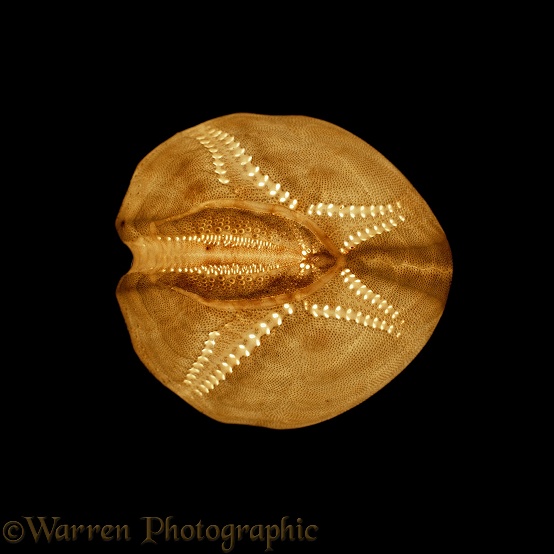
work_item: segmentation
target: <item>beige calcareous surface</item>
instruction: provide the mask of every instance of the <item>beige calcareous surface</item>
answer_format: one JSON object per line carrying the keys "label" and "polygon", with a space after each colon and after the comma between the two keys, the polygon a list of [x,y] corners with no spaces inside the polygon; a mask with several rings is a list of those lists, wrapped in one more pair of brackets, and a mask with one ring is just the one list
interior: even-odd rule
{"label": "beige calcareous surface", "polygon": [[117,232],[133,253],[133,265],[117,286],[117,297],[138,356],[160,381],[197,409],[218,421],[290,429],[313,424],[335,416],[359,404],[388,383],[412,361],[430,337],[443,312],[451,281],[452,259],[446,236],[431,210],[405,177],[369,144],[333,124],[307,117],[235,114],[211,120],[173,136],[145,157],[136,169],[116,222]]}

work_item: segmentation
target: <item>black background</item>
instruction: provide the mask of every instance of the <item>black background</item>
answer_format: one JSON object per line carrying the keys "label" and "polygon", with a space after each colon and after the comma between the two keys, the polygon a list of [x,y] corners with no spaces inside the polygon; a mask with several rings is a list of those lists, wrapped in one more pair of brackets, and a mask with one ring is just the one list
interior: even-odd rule
{"label": "black background", "polygon": [[[431,548],[460,543],[486,523],[477,510],[467,514],[462,505],[487,503],[488,493],[481,489],[476,503],[473,475],[490,471],[482,456],[484,423],[475,421],[481,406],[479,389],[469,385],[468,374],[485,369],[475,357],[475,330],[479,325],[467,308],[478,300],[472,287],[474,259],[467,233],[471,194],[480,184],[471,179],[477,153],[464,137],[488,132],[477,124],[474,107],[492,102],[462,50],[453,48],[439,55],[434,47],[377,52],[363,40],[341,45],[340,53],[325,32],[316,41],[286,56],[280,51],[255,55],[255,44],[236,42],[236,56],[225,56],[215,48],[206,57],[188,47],[177,63],[166,65],[158,50],[136,49],[134,43],[107,55],[84,49],[74,64],[67,44],[45,54],[37,47],[32,67],[25,69],[25,85],[14,84],[7,113],[15,125],[5,163],[10,182],[5,278],[13,285],[5,295],[7,351],[2,386],[2,522],[27,516],[59,516],[69,524],[129,524],[135,546],[144,538],[143,516],[172,517],[178,524],[275,524],[285,516],[319,528],[316,542],[277,543],[275,552],[393,551],[400,543]],[[131,264],[131,255],[115,233],[115,219],[135,167],[146,154],[175,133],[214,117],[237,112],[307,115],[324,119],[347,129],[375,147],[405,174],[429,205],[446,232],[454,256],[454,278],[446,310],[434,334],[415,360],[391,383],[361,405],[329,421],[303,429],[283,431],[220,424],[195,411],[151,376],[134,352],[115,297],[116,284]],[[220,544],[160,542],[164,547],[203,552],[221,552]],[[262,545],[245,541],[236,545],[235,552],[263,552]],[[100,548],[123,548],[113,543],[100,543]],[[376,546],[386,540],[387,550]]]}

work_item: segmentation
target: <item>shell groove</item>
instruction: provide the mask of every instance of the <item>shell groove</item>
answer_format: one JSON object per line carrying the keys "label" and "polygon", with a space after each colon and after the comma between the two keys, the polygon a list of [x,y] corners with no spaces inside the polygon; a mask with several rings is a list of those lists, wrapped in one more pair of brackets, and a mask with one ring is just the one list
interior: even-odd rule
{"label": "shell groove", "polygon": [[211,120],[175,135],[148,154],[136,169],[116,221],[117,232],[133,253],[133,265],[117,286],[117,297],[137,354],[152,373],[169,388],[204,414],[223,422],[282,428],[304,427],[334,417],[367,399],[391,380],[409,364],[429,339],[443,312],[451,282],[452,260],[447,238],[431,210],[407,179],[385,158],[365,142],[335,125],[308,117],[235,114]]}

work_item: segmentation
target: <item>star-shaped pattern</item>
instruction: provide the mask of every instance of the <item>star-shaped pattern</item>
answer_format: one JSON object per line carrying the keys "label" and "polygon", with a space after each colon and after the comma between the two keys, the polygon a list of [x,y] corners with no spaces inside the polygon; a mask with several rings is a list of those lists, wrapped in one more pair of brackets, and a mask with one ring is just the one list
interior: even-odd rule
{"label": "star-shaped pattern", "polygon": [[[221,337],[221,330],[214,330],[209,333],[196,360],[188,370],[183,381],[197,397],[207,395],[218,385],[229,377],[240,364],[242,358],[254,355],[257,348],[263,347],[263,337],[277,331],[287,317],[302,309],[314,317],[332,318],[359,325],[372,331],[388,333],[392,340],[399,338],[404,321],[399,311],[386,299],[361,281],[349,268],[345,267],[336,278],[340,278],[344,289],[352,300],[349,305],[315,304],[306,299],[296,304],[286,303],[269,311],[250,325],[248,329],[221,351],[216,348]],[[266,193],[268,202],[277,202],[294,212],[302,204],[270,176],[263,173],[244,147],[232,136],[221,130],[206,125],[201,127],[195,137],[198,142],[210,152],[215,173],[219,182],[226,185],[230,183],[229,172],[230,167],[253,187]],[[346,235],[338,249],[345,256],[362,243],[384,233],[390,233],[405,222],[400,202],[378,205],[355,205],[344,203],[333,203],[317,202],[308,205],[304,213],[315,221],[320,218],[341,218],[352,223],[351,232]],[[309,264],[305,263],[299,267],[309,270]]]}

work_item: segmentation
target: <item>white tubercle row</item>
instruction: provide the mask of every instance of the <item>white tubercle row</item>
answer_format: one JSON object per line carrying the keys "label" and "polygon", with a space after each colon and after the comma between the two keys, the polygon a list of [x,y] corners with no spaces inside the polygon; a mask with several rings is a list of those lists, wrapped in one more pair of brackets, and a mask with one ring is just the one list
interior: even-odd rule
{"label": "white tubercle row", "polygon": [[187,385],[192,387],[194,393],[200,396],[207,394],[212,390],[231,373],[236,366],[240,365],[240,359],[244,356],[249,357],[253,350],[261,344],[260,340],[262,336],[269,335],[274,328],[280,326],[285,316],[294,313],[293,307],[285,303],[281,310],[272,312],[263,318],[244,334],[239,341],[227,349],[225,354],[214,356],[214,349],[220,333],[215,331],[209,333],[205,346],[197,360],[190,368],[183,382]]}
{"label": "white tubercle row", "polygon": [[230,134],[207,126],[206,132],[195,137],[211,153],[218,179],[223,184],[228,184],[230,181],[226,167],[226,163],[237,163],[243,176],[251,180],[257,188],[264,189],[269,196],[275,198],[281,203],[294,210],[299,202],[292,198],[289,192],[283,190],[281,184],[272,180],[268,175],[261,172],[259,166],[252,164],[252,156],[247,154],[245,148]]}
{"label": "white tubercle row", "polygon": [[[343,217],[349,217],[353,218],[360,217],[362,218],[383,216],[395,213],[395,209],[392,204],[382,205],[372,205],[368,206],[362,205],[359,206],[339,204],[341,205],[319,203],[310,205],[307,211],[307,215],[315,215],[319,216],[326,215],[330,217],[334,216]],[[400,203],[396,201],[396,207],[401,208]]]}
{"label": "white tubercle row", "polygon": [[395,337],[400,337],[399,327],[405,322],[398,319],[399,314],[390,303],[374,292],[361,282],[348,268],[340,272],[344,282],[357,298],[365,302],[374,309],[378,310],[387,318],[368,314],[353,309],[340,306],[332,307],[328,305],[321,306],[317,304],[310,304],[306,299],[303,304],[306,311],[315,317],[319,317],[343,319],[375,329],[382,330]]}
{"label": "white tubercle row", "polygon": [[349,269],[346,269],[341,272],[341,276],[344,277],[344,281],[348,286],[348,288],[354,292],[356,296],[360,296],[365,301],[370,300],[371,305],[375,305],[377,309],[382,310],[385,315],[390,315],[391,319],[396,319],[400,312],[394,310],[392,305],[384,299],[378,294],[375,293],[360,281]]}
{"label": "white tubercle row", "polygon": [[204,234],[203,233],[185,236],[156,236],[157,240],[166,243],[172,242],[178,246],[181,245],[185,246],[190,243],[199,243],[205,246],[229,246],[233,247],[265,249],[276,248],[271,242],[244,236],[238,236],[227,233],[208,233]]}
{"label": "white tubercle row", "polygon": [[405,222],[405,217],[399,213],[396,220],[391,217],[386,220],[377,221],[373,224],[356,231],[349,235],[343,243],[343,247],[339,248],[342,253],[346,253],[362,242],[363,242],[371,238],[384,232],[389,232],[393,230],[398,226],[399,222]]}
{"label": "white tubercle row", "polygon": [[315,304],[310,305],[308,301],[304,300],[304,307],[306,311],[315,317],[319,317],[343,319],[375,329],[385,331],[389,334],[394,335],[397,339],[401,333],[396,330],[396,326],[387,322],[386,320],[366,314],[364,314],[360,311],[356,311],[350,308],[345,308],[340,306],[332,307],[328,305],[322,306]]}
{"label": "white tubercle row", "polygon": [[398,224],[405,221],[405,217],[396,211],[402,207],[399,201],[394,204],[378,205],[341,205],[320,203],[310,205],[306,213],[311,216],[323,216],[355,219],[360,218],[364,219],[369,217],[373,220],[365,226],[350,234],[344,242],[340,250],[342,253],[346,253],[362,242],[382,233],[391,231],[398,226]]}

